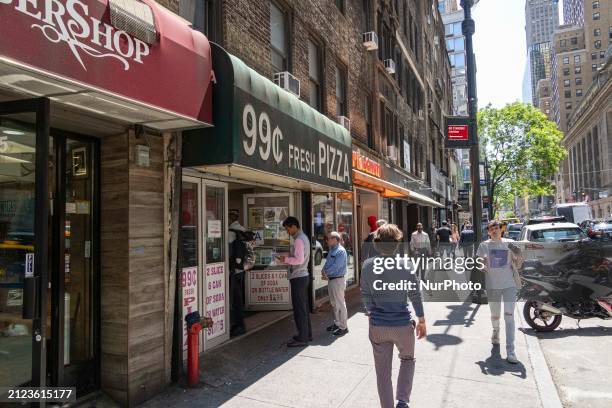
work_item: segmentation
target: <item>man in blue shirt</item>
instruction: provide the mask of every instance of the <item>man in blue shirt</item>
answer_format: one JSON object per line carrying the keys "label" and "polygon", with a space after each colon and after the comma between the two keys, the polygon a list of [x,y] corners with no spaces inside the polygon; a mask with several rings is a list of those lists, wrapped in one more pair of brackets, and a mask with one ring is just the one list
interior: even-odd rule
{"label": "man in blue shirt", "polygon": [[326,329],[336,336],[342,336],[348,333],[347,322],[347,311],[345,299],[345,294],[346,282],[345,277],[347,269],[347,253],[344,247],[340,244],[341,236],[338,232],[334,231],[329,234],[328,239],[329,251],[324,265],[322,271],[322,278],[328,281],[328,291],[331,305],[333,309],[334,319],[334,323]]}

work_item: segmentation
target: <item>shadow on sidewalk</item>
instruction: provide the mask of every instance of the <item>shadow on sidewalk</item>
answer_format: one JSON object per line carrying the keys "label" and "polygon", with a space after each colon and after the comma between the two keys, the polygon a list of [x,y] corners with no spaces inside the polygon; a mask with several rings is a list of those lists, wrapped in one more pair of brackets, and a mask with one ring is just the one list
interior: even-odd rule
{"label": "shadow on sidewalk", "polygon": [[431,334],[427,336],[427,340],[435,345],[435,351],[439,350],[444,346],[452,346],[460,344],[463,341],[460,337],[448,334],[451,327],[459,325],[466,327],[470,327],[474,321],[480,305],[473,305],[467,302],[465,302],[459,305],[448,305],[446,309],[451,309],[446,320],[436,320],[433,324],[433,326],[446,326],[444,333],[437,334]]}
{"label": "shadow on sidewalk", "polygon": [[551,332],[538,332],[530,328],[520,328],[519,330],[527,335],[536,337],[540,339],[555,339],[573,336],[582,337],[589,337],[612,336],[612,329],[608,327],[600,326],[596,327],[587,327],[583,328],[579,327],[573,328],[563,328],[557,329]]}
{"label": "shadow on sidewalk", "polygon": [[510,364],[502,358],[499,345],[492,345],[491,354],[485,361],[477,361],[476,364],[480,367],[482,374],[486,375],[499,376],[508,372],[512,375],[525,379],[527,378],[526,369],[524,365],[520,362],[517,364]]}

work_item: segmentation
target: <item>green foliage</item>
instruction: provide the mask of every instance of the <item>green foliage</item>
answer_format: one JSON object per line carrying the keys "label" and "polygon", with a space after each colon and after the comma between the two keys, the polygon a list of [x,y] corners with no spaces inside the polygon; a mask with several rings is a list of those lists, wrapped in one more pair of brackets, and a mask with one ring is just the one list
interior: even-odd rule
{"label": "green foliage", "polygon": [[489,167],[490,178],[489,193],[497,207],[511,203],[516,195],[521,197],[528,196],[548,195],[554,193],[554,187],[547,179],[557,171],[559,163],[564,159],[567,153],[561,142],[563,135],[555,123],[551,121],[537,108],[529,104],[516,102],[499,109],[487,106],[478,113],[478,129],[481,146],[481,150],[487,159]]}

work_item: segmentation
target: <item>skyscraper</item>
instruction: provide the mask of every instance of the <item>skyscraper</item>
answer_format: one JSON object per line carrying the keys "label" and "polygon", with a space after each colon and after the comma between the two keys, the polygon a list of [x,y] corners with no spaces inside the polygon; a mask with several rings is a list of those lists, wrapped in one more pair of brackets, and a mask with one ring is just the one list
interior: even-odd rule
{"label": "skyscraper", "polygon": [[536,88],[538,81],[545,78],[550,78],[551,70],[551,42],[552,34],[559,24],[558,4],[558,0],[527,0],[525,5],[526,25],[526,41],[530,66],[531,91],[533,104],[537,106],[538,102]]}

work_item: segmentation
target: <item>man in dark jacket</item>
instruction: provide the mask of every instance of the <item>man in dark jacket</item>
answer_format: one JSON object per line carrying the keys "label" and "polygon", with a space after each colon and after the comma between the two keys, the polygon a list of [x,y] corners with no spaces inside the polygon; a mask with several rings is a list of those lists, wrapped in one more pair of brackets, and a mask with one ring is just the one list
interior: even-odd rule
{"label": "man in dark jacket", "polygon": [[474,243],[475,235],[471,225],[470,224],[466,224],[462,231],[460,235],[459,246],[462,248],[464,257],[474,257]]}

